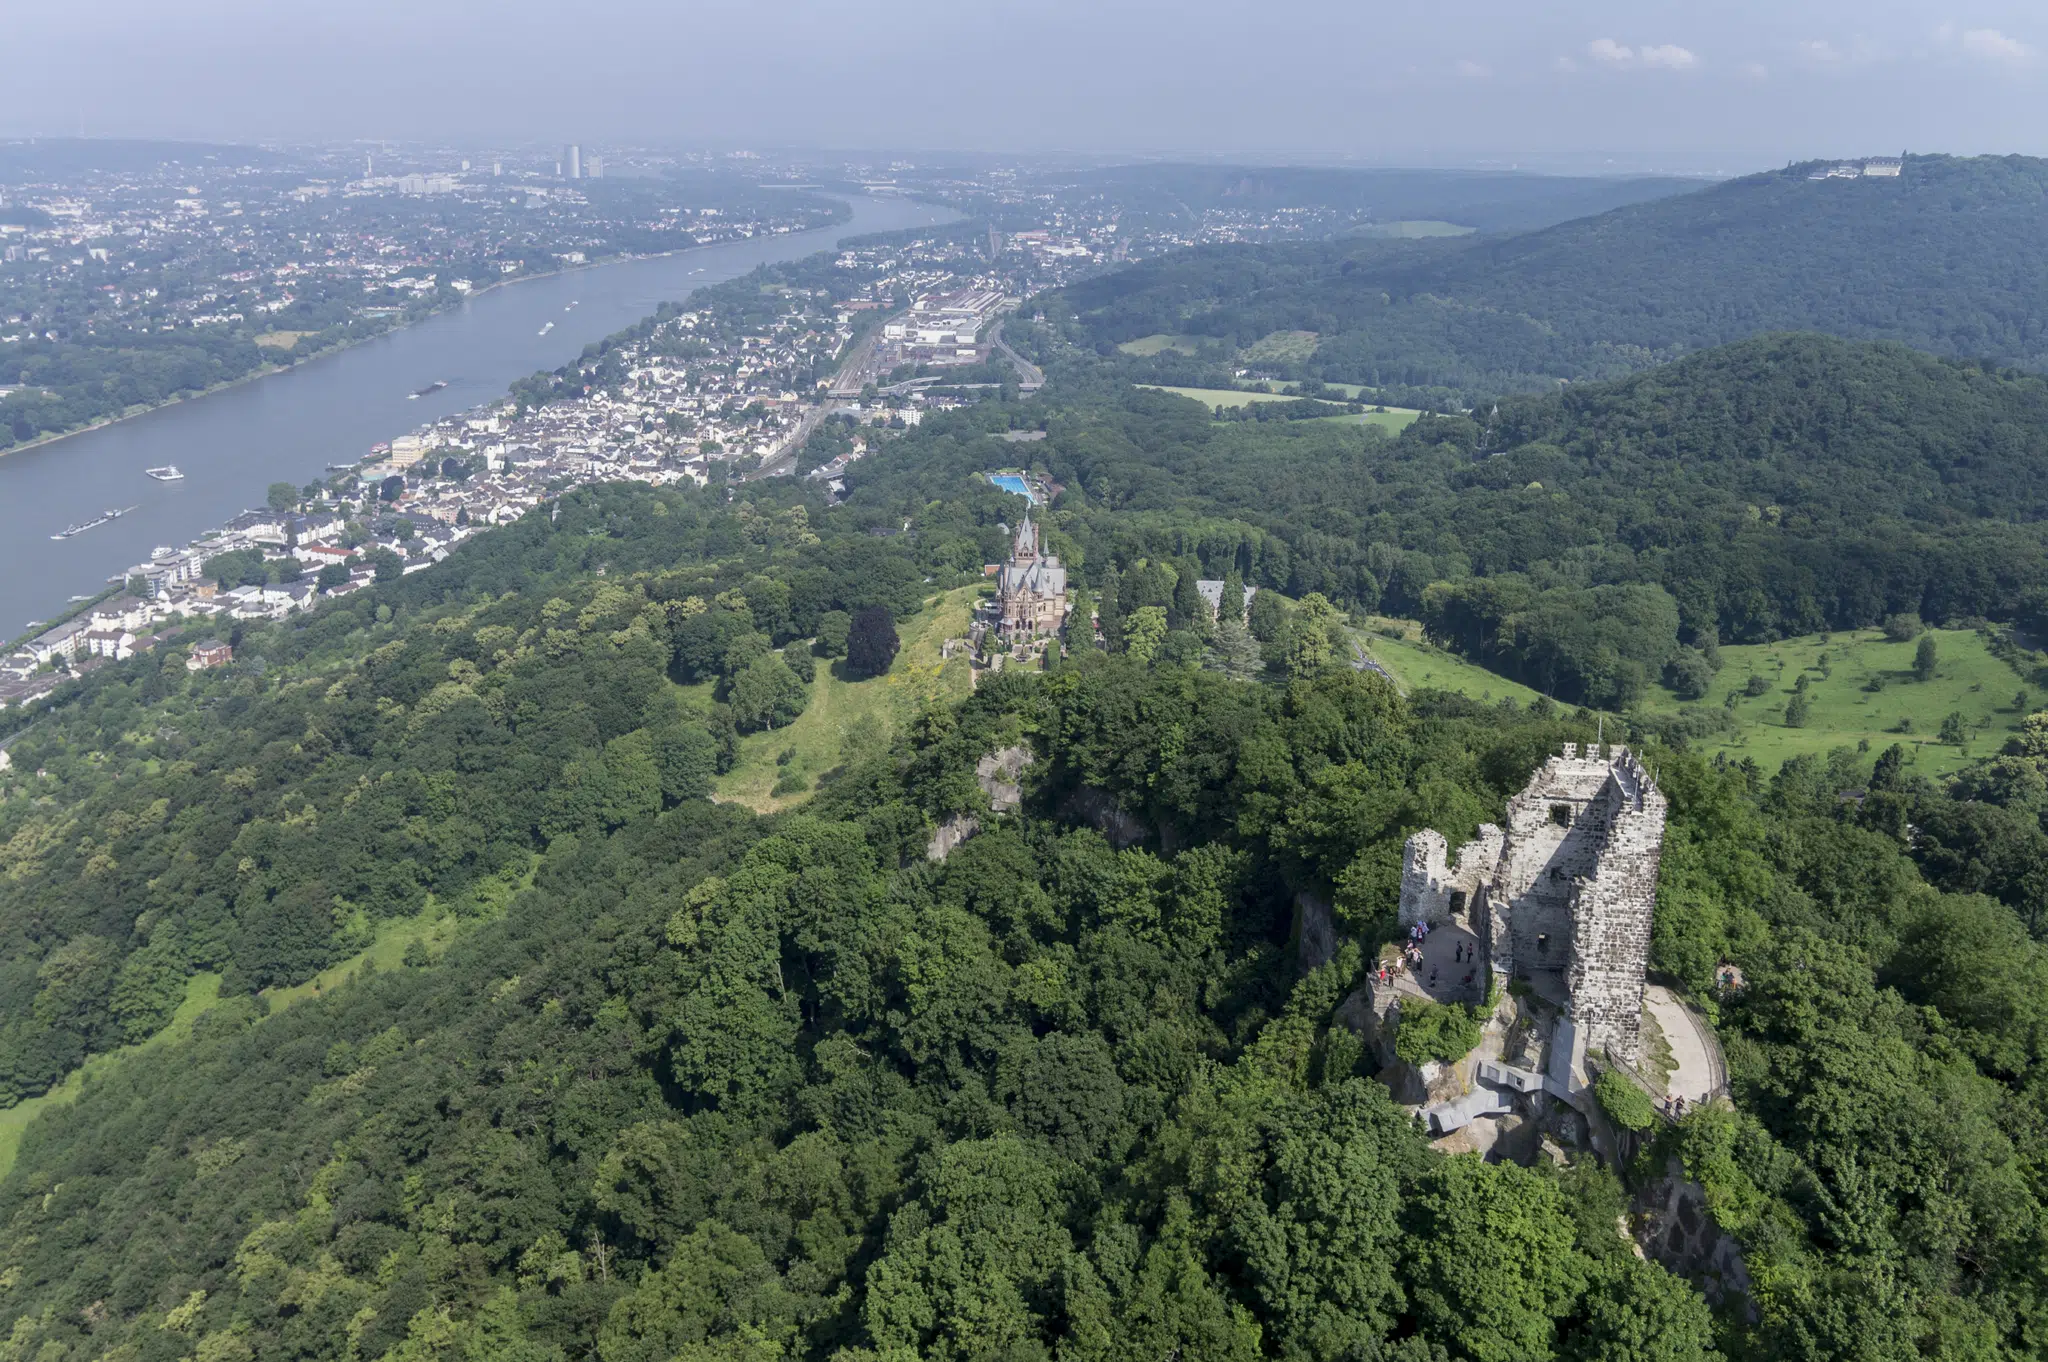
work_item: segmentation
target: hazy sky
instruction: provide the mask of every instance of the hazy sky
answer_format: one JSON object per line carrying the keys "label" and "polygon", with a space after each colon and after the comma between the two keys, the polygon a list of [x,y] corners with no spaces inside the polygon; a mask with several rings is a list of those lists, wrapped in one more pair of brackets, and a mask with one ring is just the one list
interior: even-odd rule
{"label": "hazy sky", "polygon": [[7,4],[7,78],[0,82],[0,135],[90,133],[246,140],[392,138],[960,149],[1340,156],[1367,162],[1738,170],[1809,156],[1924,150],[2048,152],[2048,5],[2041,0],[1692,0],[1263,0],[859,0],[579,0],[94,0],[93,5]]}

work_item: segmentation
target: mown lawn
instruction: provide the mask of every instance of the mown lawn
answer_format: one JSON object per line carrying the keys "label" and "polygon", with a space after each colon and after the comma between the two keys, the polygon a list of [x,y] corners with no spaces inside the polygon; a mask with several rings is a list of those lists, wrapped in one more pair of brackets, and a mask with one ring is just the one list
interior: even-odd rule
{"label": "mown lawn", "polygon": [[883,742],[933,699],[955,700],[966,695],[973,685],[965,657],[942,663],[939,652],[944,639],[966,635],[974,600],[983,587],[969,586],[932,597],[918,614],[897,624],[902,646],[888,675],[857,681],[846,679],[840,666],[820,658],[809,703],[801,716],[787,727],[745,736],[737,766],[717,781],[717,797],[766,813],[807,798],[820,774],[840,764],[852,746]]}

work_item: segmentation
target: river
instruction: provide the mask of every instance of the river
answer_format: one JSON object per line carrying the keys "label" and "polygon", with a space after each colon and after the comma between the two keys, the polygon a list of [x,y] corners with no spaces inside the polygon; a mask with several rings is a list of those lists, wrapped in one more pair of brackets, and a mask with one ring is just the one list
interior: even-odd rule
{"label": "river", "polygon": [[[835,227],[714,245],[661,257],[611,263],[495,288],[424,322],[283,371],[64,439],[0,457],[0,643],[63,610],[68,597],[99,592],[113,574],[146,559],[156,545],[181,545],[262,501],[271,482],[307,483],[323,476],[328,464],[354,464],[375,445],[426,422],[504,395],[513,379],[570,362],[590,343],[638,321],[658,305],[770,263],[796,259],[828,248],[844,237],[945,223],[957,217],[947,210],[902,199],[852,199],[852,219]],[[52,541],[50,534],[117,508],[134,511],[68,540]],[[173,463],[187,475],[180,482],[156,482],[143,469]],[[448,387],[417,399],[408,396],[439,380]]]}

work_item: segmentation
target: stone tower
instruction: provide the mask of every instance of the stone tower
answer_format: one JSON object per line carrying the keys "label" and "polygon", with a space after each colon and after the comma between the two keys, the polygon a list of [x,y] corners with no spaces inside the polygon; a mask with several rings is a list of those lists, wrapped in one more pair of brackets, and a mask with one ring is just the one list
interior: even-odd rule
{"label": "stone tower", "polygon": [[1432,830],[1416,833],[1407,843],[1400,907],[1402,924],[1456,922],[1475,933],[1484,963],[1499,976],[1528,978],[1540,993],[1561,1002],[1570,1025],[1573,1070],[1590,1047],[1633,1065],[1640,1062],[1643,992],[1667,802],[1639,761],[1622,746],[1604,759],[1593,745],[1566,744],[1561,755],[1550,758],[1508,806],[1505,830],[1489,824],[1447,865],[1445,840]]}

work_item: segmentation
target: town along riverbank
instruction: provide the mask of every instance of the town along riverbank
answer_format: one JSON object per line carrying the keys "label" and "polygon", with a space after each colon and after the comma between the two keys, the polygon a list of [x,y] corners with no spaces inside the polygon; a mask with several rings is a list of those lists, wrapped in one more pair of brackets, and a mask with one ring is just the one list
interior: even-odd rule
{"label": "town along riverbank", "polygon": [[[372,446],[426,422],[501,396],[514,379],[569,362],[588,344],[634,323],[665,302],[769,263],[808,256],[849,237],[949,222],[952,212],[907,200],[861,198],[842,224],[806,232],[772,235],[534,278],[522,286],[481,292],[450,312],[278,372],[0,458],[0,635],[10,636],[32,620],[52,620],[71,595],[96,593],[109,575],[145,558],[158,544],[183,544],[261,500],[271,481],[307,482],[323,476],[329,464],[355,464]],[[50,534],[115,507],[138,509],[74,538],[52,542]],[[144,468],[175,463],[186,477],[168,484],[147,478]],[[443,379],[450,386],[422,398],[411,395]]]}

